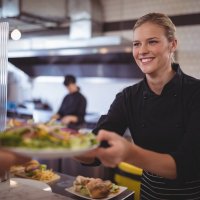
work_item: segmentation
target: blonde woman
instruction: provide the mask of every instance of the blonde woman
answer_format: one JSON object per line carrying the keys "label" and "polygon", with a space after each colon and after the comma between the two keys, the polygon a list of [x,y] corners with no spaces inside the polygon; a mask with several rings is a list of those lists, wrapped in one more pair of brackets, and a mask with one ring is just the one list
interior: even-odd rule
{"label": "blonde woman", "polygon": [[[126,88],[117,95],[108,112],[98,124],[94,132],[98,133],[97,137],[99,141],[107,141],[110,147],[106,148],[100,148],[93,152],[79,159],[90,164],[96,156],[105,166],[111,167],[115,167],[122,161],[133,164],[143,169],[141,192],[141,199],[162,199],[169,200],[200,199],[200,121],[200,81],[183,73],[179,65],[174,63],[173,59],[173,55],[177,47],[176,29],[170,18],[163,14],[159,13],[151,13],[139,18],[133,29],[133,56],[138,66],[144,74],[144,79],[140,82],[132,86]],[[120,136],[129,127],[134,143],[130,143]]]}

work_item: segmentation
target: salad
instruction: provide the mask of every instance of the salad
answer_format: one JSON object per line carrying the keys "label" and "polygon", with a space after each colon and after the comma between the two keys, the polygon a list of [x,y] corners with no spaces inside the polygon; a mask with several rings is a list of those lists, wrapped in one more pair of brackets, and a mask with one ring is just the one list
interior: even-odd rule
{"label": "salad", "polygon": [[82,149],[88,148],[98,144],[98,143],[94,134],[92,133],[82,134],[77,132],[75,133],[70,132],[54,126],[49,126],[46,124],[34,124],[30,125],[26,125],[17,127],[8,128],[6,131],[0,132],[0,146],[5,147],[23,147],[33,149],[39,149],[56,148],[54,149],[62,148],[66,148],[71,150]]}

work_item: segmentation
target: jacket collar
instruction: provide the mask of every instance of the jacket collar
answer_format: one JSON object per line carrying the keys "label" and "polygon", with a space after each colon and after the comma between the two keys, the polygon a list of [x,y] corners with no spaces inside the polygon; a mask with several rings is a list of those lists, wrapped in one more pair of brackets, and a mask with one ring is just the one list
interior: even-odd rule
{"label": "jacket collar", "polygon": [[[180,91],[182,85],[182,81],[183,73],[181,69],[180,68],[179,64],[175,63],[172,64],[172,69],[177,73],[174,76],[164,87],[161,95],[171,92],[169,93],[173,93],[173,95],[177,95]],[[143,80],[143,93],[147,94],[149,96],[153,96],[151,95],[155,96],[155,94],[156,93],[152,92],[147,83],[146,76]]]}

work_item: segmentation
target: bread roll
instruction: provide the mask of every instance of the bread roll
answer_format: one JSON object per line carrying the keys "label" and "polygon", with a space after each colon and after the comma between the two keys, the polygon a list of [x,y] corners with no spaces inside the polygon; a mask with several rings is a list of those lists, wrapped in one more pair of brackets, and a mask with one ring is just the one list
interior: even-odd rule
{"label": "bread roll", "polygon": [[86,186],[87,190],[88,188],[89,193],[92,198],[96,198],[97,199],[107,197],[109,193],[109,187],[107,187],[107,185],[100,179],[94,179],[90,181]]}
{"label": "bread roll", "polygon": [[39,169],[40,165],[40,163],[39,162],[35,160],[31,160],[31,161],[25,164],[25,172],[29,172],[33,171],[37,169]]}

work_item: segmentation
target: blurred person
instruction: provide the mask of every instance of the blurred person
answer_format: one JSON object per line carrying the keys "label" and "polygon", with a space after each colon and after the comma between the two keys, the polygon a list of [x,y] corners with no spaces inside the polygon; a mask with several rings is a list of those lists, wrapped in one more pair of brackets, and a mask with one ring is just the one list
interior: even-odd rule
{"label": "blurred person", "polygon": [[86,108],[87,102],[85,97],[81,94],[80,89],[77,85],[75,76],[71,75],[66,75],[64,79],[64,84],[69,93],[65,96],[58,111],[55,115],[53,115],[51,119],[59,120],[69,128],[76,129],[77,129],[81,128],[84,124],[85,120],[84,119],[86,112]]}
{"label": "blurred person", "polygon": [[[173,55],[177,47],[176,29],[169,17],[161,13],[150,13],[138,19],[133,29],[133,56],[138,66],[144,74],[144,79],[136,84],[126,88],[116,96],[115,100],[111,105],[107,115],[101,117],[96,128],[92,131],[97,134],[97,140],[101,141],[107,141],[109,147],[105,148],[99,148],[75,159],[88,164],[98,164],[100,160],[106,167],[115,167],[121,162],[127,162],[143,169],[141,185],[141,199],[162,199],[169,200],[200,199],[200,125],[199,121],[200,117],[200,80],[194,78],[184,73],[178,64],[174,62]],[[127,128],[130,130],[134,143],[127,142],[122,136]]]}

